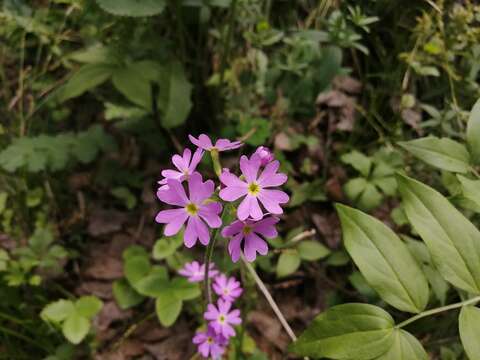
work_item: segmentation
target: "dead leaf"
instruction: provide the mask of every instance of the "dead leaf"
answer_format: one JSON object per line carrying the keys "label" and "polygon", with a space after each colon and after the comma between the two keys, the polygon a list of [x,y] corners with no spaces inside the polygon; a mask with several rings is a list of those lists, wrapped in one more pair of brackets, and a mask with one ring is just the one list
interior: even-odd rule
{"label": "dead leaf", "polygon": [[341,236],[340,223],[338,218],[335,213],[325,214],[327,213],[314,213],[312,216],[312,220],[318,231],[323,237],[327,245],[331,248],[337,248],[341,242]]}
{"label": "dead leaf", "polygon": [[280,132],[275,136],[274,145],[276,149],[286,151],[291,151],[292,147],[289,136],[285,133],[284,132]]}
{"label": "dead leaf", "polygon": [[108,329],[112,323],[120,320],[124,320],[129,318],[133,315],[132,310],[121,310],[118,306],[115,301],[110,301],[105,303],[102,309],[98,315],[95,319],[94,323],[96,327],[99,331],[104,331]]}
{"label": "dead leaf", "polygon": [[75,293],[80,296],[85,295],[94,295],[104,300],[109,300],[113,298],[112,291],[112,282],[90,281],[84,281],[76,288]]}
{"label": "dead leaf", "polygon": [[359,94],[362,88],[362,85],[360,81],[356,79],[349,76],[345,76],[341,75],[343,76],[336,76],[333,80],[333,88],[338,89],[350,94]]}
{"label": "dead leaf", "polygon": [[89,218],[89,222],[87,230],[91,236],[96,237],[112,233],[121,230],[122,226],[128,219],[128,214],[115,210],[109,210],[97,208],[90,213]]}
{"label": "dead leaf", "polygon": [[252,311],[248,313],[247,320],[248,323],[253,325],[260,334],[281,350],[285,350],[289,342],[288,337],[284,334],[283,329],[280,323],[277,319],[270,315],[264,312],[258,311]]}
{"label": "dead leaf", "polygon": [[108,280],[115,280],[123,276],[123,264],[120,259],[114,258],[107,256],[103,253],[99,253],[93,258],[91,258],[84,272],[84,276],[95,279]]}

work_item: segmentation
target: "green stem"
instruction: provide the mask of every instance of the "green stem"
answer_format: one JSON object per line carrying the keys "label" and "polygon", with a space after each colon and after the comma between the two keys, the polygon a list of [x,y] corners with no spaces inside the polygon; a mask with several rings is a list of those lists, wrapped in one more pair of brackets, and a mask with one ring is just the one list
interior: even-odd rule
{"label": "green stem", "polygon": [[466,306],[475,304],[480,301],[480,295],[471,299],[461,302],[441,307],[436,308],[422,312],[396,325],[396,328],[401,328],[422,318],[439,313],[459,308]]}
{"label": "green stem", "polygon": [[230,51],[230,45],[233,34],[234,23],[237,3],[237,0],[233,0],[231,5],[231,9],[230,14],[228,27],[221,60],[220,69],[220,84],[223,84],[225,69],[229,55]]}
{"label": "green stem", "polygon": [[222,167],[220,161],[219,154],[218,150],[214,150],[216,149],[210,151],[211,158],[213,163],[214,170],[218,178],[220,176],[222,172]]}

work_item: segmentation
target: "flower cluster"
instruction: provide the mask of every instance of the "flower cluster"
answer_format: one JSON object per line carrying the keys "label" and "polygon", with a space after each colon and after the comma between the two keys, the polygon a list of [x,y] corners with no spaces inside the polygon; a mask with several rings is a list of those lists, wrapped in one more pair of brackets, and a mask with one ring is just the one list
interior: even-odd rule
{"label": "flower cluster", "polygon": [[[236,175],[228,169],[221,169],[219,152],[237,149],[243,145],[241,142],[219,139],[214,144],[208,136],[202,134],[197,138],[189,135],[190,141],[198,148],[193,152],[188,148],[184,150],[182,155],[177,154],[172,157],[172,162],[176,169],[163,170],[156,196],[164,203],[173,207],[159,212],[156,217],[156,222],[165,224],[164,231],[165,236],[174,236],[184,227],[184,243],[189,249],[199,242],[206,247],[211,241],[210,229],[220,229],[222,225],[222,212],[224,208],[221,201],[234,204],[237,219],[222,228],[220,235],[229,240],[228,251],[233,262],[237,262],[243,256],[249,263],[256,259],[257,254],[264,255],[268,254],[268,245],[265,239],[277,237],[276,223],[280,220],[275,216],[283,213],[282,205],[288,202],[290,196],[277,188],[287,182],[287,176],[278,171],[280,165],[268,148],[261,146],[250,156],[241,156],[239,162],[240,176]],[[213,280],[212,288],[217,296],[216,302],[208,304],[203,318],[208,322],[205,331],[198,332],[192,340],[198,347],[198,352],[206,358],[219,359],[225,351],[231,337],[235,336],[234,326],[241,324],[240,311],[232,308],[233,303],[243,292],[240,283],[233,277],[228,277],[216,270],[213,264],[208,264],[208,278]],[[192,282],[200,282],[205,279],[206,265],[194,261],[185,265],[178,273]],[[214,170],[218,177],[219,183],[216,187],[213,180],[203,179],[197,168],[206,152],[210,153]]]}
{"label": "flower cluster", "polygon": [[172,162],[177,170],[163,170],[157,194],[158,199],[174,208],[160,211],[155,218],[158,223],[166,224],[164,231],[165,236],[174,236],[185,225],[184,242],[186,247],[191,248],[198,242],[207,246],[210,241],[210,230],[222,227],[221,213],[223,208],[217,197],[226,202],[238,202],[236,213],[238,219],[223,228],[221,232],[222,236],[230,239],[228,250],[233,262],[239,261],[242,251],[249,262],[254,261],[257,254],[266,255],[269,248],[265,239],[277,236],[275,225],[279,220],[274,216],[284,213],[281,206],[289,201],[289,196],[277,188],[287,182],[287,175],[278,172],[280,165],[268,148],[261,146],[249,157],[242,155],[239,162],[241,177],[224,168],[219,174],[220,186],[217,194],[213,180],[205,180],[196,169],[206,151],[210,152],[216,168],[220,168],[218,153],[239,148],[243,143],[220,138],[214,144],[207,135],[202,134],[197,138],[189,136],[191,142],[198,147],[192,156],[191,149],[185,149],[182,155],[173,155]]}
{"label": "flower cluster", "polygon": [[[224,274],[218,272],[211,262],[209,269],[209,278],[214,278],[213,288],[218,298],[216,304],[208,304],[207,310],[204,314],[204,319],[208,321],[206,330],[197,332],[193,339],[193,343],[198,346],[198,352],[205,358],[219,359],[225,351],[231,337],[235,336],[235,330],[233,326],[241,324],[240,311],[237,309],[232,309],[232,304],[243,292],[240,282],[233,277],[228,277]],[[195,261],[185,265],[179,272],[179,274],[186,277],[191,282],[198,282],[204,280],[206,266]]]}

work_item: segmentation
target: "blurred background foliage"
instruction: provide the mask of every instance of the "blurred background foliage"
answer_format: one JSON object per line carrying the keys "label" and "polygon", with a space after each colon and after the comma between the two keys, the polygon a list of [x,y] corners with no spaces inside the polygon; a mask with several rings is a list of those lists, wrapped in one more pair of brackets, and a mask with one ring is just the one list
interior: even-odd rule
{"label": "blurred background foliage", "polygon": [[[332,209],[332,201],[343,201],[370,212],[406,235],[415,237],[403,213],[393,176],[396,171],[413,172],[416,177],[449,193],[453,201],[466,205],[458,193],[458,180],[450,174],[434,171],[400,150],[395,143],[428,134],[463,140],[469,109],[480,96],[480,6],[469,0],[384,1],[286,0],[3,0],[0,10],[0,236],[0,358],[30,359],[33,350],[39,359],[67,359],[96,356],[122,350],[123,336],[148,321],[154,304],[136,291],[124,265],[129,262],[124,250],[138,245],[165,269],[172,272],[195,255],[179,248],[179,242],[161,238],[161,229],[154,225],[156,180],[172,154],[186,145],[187,134],[203,133],[244,140],[247,152],[260,145],[271,147],[289,175],[287,187],[292,196],[280,237],[270,243],[274,251],[257,262],[279,301],[291,299],[289,316],[300,330],[321,309],[350,299],[381,303],[342,249],[338,220]],[[91,293],[104,301],[104,307],[82,345],[74,346],[39,315],[44,306],[61,298],[72,299]],[[456,331],[450,331],[455,315],[414,324],[433,359],[464,359]],[[275,346],[260,330],[272,321],[257,314],[245,329],[249,340],[235,347],[230,359],[280,359],[284,340]],[[431,303],[445,304],[447,297],[459,297],[438,275],[419,242],[407,240],[428,271],[435,297]],[[136,355],[170,351],[162,337],[136,350]],[[180,318],[199,318],[199,304],[187,303]],[[243,306],[254,310],[259,299],[252,294]],[[181,320],[174,325],[190,333],[196,330]],[[467,206],[469,216],[477,221],[478,208]],[[215,260],[226,270],[233,266],[221,257]]]}

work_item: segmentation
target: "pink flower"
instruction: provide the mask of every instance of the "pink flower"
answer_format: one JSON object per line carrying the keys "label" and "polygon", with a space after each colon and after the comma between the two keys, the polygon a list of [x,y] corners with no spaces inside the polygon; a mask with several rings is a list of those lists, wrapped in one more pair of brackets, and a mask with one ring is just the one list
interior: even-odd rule
{"label": "pink flower", "polygon": [[268,244],[258,235],[261,235],[266,238],[273,238],[279,235],[274,225],[280,220],[274,217],[268,217],[256,222],[249,220],[245,222],[237,220],[225,227],[222,231],[222,236],[226,238],[228,237],[232,237],[228,246],[228,250],[233,262],[237,262],[241,256],[242,247],[247,261],[251,262],[256,259],[256,254],[265,255],[268,253]]}
{"label": "pink flower", "polygon": [[164,229],[164,235],[169,236],[175,235],[188,219],[184,237],[184,243],[189,248],[195,245],[198,238],[203,245],[208,245],[210,238],[210,234],[205,222],[212,228],[217,228],[221,226],[221,220],[218,215],[222,209],[221,203],[206,200],[212,195],[214,188],[214,184],[212,179],[202,183],[202,176],[198,173],[193,173],[188,179],[189,198],[187,196],[183,186],[180,181],[172,179],[167,179],[167,184],[157,191],[157,195],[160,200],[171,205],[177,206],[180,208],[160,211],[155,218],[156,222],[167,224]]}
{"label": "pink flower", "polygon": [[204,315],[205,319],[210,321],[210,326],[214,329],[217,334],[220,334],[227,338],[235,335],[235,331],[232,325],[237,325],[241,324],[240,311],[237,309],[230,311],[232,305],[230,302],[219,299],[216,306],[212,304],[208,304],[207,311]]}
{"label": "pink flower", "polygon": [[239,281],[238,281],[233,277],[228,278],[225,274],[221,274],[216,277],[212,286],[216,294],[220,296],[224,301],[232,302],[242,294],[243,290]]}
{"label": "pink flower", "polygon": [[260,160],[255,158],[249,160],[246,156],[242,156],[240,160],[240,166],[245,182],[230,172],[223,172],[220,176],[220,180],[226,187],[221,190],[219,194],[220,198],[226,201],[234,201],[245,195],[237,210],[237,215],[240,220],[246,220],[249,216],[256,220],[260,220],[263,216],[263,212],[259,205],[259,200],[267,211],[273,214],[282,214],[283,210],[279,205],[288,202],[289,197],[284,191],[269,189],[269,188],[282,185],[287,181],[287,176],[282,173],[277,173],[280,163],[276,160],[267,164],[259,176],[258,174],[261,164]]}
{"label": "pink flower", "polygon": [[197,332],[193,339],[194,344],[198,345],[198,351],[203,357],[208,358],[210,357],[214,360],[220,359],[225,350],[226,345],[228,344],[228,340],[221,334],[217,334],[213,328],[209,326],[206,332]]}
{"label": "pink flower", "polygon": [[186,148],[183,153],[183,156],[176,154],[172,157],[172,162],[179,171],[169,169],[163,170],[161,174],[165,178],[158,182],[158,183],[163,185],[166,184],[168,179],[173,179],[183,181],[195,172],[197,166],[201,160],[203,156],[204,152],[202,149],[197,149],[193,155],[193,157],[190,149]]}
{"label": "pink flower", "polygon": [[262,167],[274,160],[274,156],[272,152],[268,148],[263,146],[259,146],[250,158],[250,160],[255,159],[259,159],[261,163]]}
{"label": "pink flower", "polygon": [[[205,276],[205,264],[201,264],[196,261],[185,264],[183,268],[178,271],[179,274],[189,279],[187,281],[194,283],[203,281]],[[209,278],[215,277],[219,272],[214,268],[214,264],[210,262],[209,267]]]}
{"label": "pink flower", "polygon": [[236,149],[244,145],[239,141],[235,141],[231,142],[230,140],[226,139],[218,139],[214,145],[209,137],[205,134],[201,134],[198,139],[189,134],[190,141],[199,148],[209,151],[215,150],[220,152],[230,150]]}

